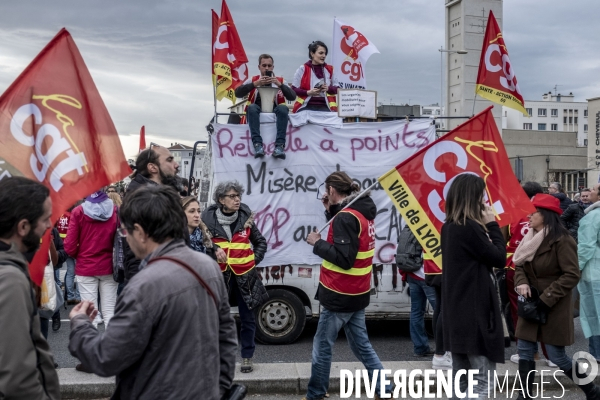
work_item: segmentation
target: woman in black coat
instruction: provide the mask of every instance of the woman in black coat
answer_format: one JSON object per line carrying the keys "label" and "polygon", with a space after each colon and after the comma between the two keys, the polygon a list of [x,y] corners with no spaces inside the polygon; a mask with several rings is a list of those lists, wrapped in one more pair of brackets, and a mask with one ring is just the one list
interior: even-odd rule
{"label": "woman in black coat", "polygon": [[[492,268],[504,268],[506,257],[506,248],[502,233],[495,219],[492,209],[484,204],[484,196],[485,184],[482,178],[471,174],[457,176],[452,184],[448,193],[445,206],[446,220],[441,232],[442,258],[442,309],[444,350],[452,352],[453,370],[470,369],[480,370],[474,377],[478,382],[473,393],[480,393],[487,398],[488,382],[488,371],[494,371],[497,363],[504,363],[504,334],[498,297]],[[466,376],[462,375],[460,387],[463,392],[467,385]]]}
{"label": "woman in black coat", "polygon": [[254,214],[247,205],[241,203],[243,188],[237,181],[229,181],[218,184],[214,190],[213,199],[215,203],[202,212],[201,220],[205,223],[207,230],[207,236],[213,241],[206,246],[210,248],[216,244],[220,247],[215,250],[216,259],[220,266],[230,294],[236,298],[241,322],[241,329],[240,336],[242,361],[241,372],[251,372],[253,368],[252,359],[255,348],[255,338],[256,324],[254,310],[268,300],[268,294],[254,267],[262,261],[267,249],[267,242],[254,222]]}

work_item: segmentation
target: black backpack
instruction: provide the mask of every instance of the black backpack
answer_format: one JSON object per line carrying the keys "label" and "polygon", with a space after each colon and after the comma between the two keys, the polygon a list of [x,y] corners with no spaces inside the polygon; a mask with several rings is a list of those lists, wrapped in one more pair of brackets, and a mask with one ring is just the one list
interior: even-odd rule
{"label": "black backpack", "polygon": [[423,250],[417,239],[407,224],[402,230],[398,238],[398,243],[396,255],[396,264],[399,270],[410,273],[418,271],[423,265]]}

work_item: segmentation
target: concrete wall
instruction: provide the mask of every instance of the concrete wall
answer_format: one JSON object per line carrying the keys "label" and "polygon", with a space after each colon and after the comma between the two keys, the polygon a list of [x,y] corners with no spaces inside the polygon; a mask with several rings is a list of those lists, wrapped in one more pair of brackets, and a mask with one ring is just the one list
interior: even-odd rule
{"label": "concrete wall", "polygon": [[523,164],[523,181],[536,181],[544,186],[548,186],[548,174],[556,172],[583,171],[587,170],[587,148],[577,147],[577,132],[567,132],[529,131],[504,129],[502,138],[513,169],[516,174],[516,159],[521,157]]}
{"label": "concrete wall", "polygon": [[588,173],[588,187],[591,187],[595,184],[600,182],[600,101],[600,97],[595,97],[597,98],[588,99],[588,122],[589,126],[588,131],[588,152],[587,150],[588,161],[587,168],[591,169]]}
{"label": "concrete wall", "polygon": [[[482,46],[489,13],[491,9],[501,29],[503,17],[503,0],[446,0],[445,43],[445,49],[453,51],[465,49],[469,54],[447,53],[445,84],[447,94],[444,103],[447,116],[471,116],[473,112],[473,101]],[[475,108],[475,114],[494,104],[493,114],[499,131],[502,131],[502,106],[477,97]],[[453,129],[465,120],[449,120],[449,129]],[[510,53],[510,42],[508,46]],[[518,67],[516,71],[518,78]]]}

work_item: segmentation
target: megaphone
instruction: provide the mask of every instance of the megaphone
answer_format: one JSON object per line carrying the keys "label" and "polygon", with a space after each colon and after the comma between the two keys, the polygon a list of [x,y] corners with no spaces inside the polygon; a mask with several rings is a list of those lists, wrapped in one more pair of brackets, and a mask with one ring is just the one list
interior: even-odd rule
{"label": "megaphone", "polygon": [[268,86],[260,86],[257,88],[261,98],[261,111],[265,113],[273,113],[273,108],[275,96],[280,89]]}

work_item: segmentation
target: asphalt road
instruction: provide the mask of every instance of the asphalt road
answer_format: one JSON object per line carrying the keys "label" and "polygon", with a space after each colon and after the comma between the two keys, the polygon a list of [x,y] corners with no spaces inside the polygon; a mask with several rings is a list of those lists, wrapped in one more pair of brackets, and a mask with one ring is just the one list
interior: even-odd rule
{"label": "asphalt road", "polygon": [[[423,358],[413,356],[413,346],[410,338],[408,321],[367,321],[367,327],[370,339],[374,348],[382,361],[398,361],[423,360]],[[303,333],[295,343],[287,345],[265,345],[257,344],[254,360],[255,363],[274,363],[311,362],[312,341],[317,327],[317,320],[308,321]],[[70,329],[70,324],[68,320],[68,312],[72,306],[67,310],[61,309],[62,325],[60,331],[54,332],[50,329],[48,340],[60,368],[74,368],[78,361],[70,355],[67,348]],[[334,351],[333,362],[357,361],[348,346],[343,331],[339,335]],[[577,351],[588,351],[588,341],[584,338],[578,317],[575,321],[575,344],[567,348],[567,354],[570,356]],[[509,362],[509,357],[516,352],[516,346],[513,342],[511,347],[505,349],[505,359]],[[428,322],[427,329],[431,333],[431,327]],[[434,343],[431,338],[430,345],[434,349]],[[103,325],[99,325],[99,330],[103,332]],[[241,361],[239,354],[237,361]]]}

